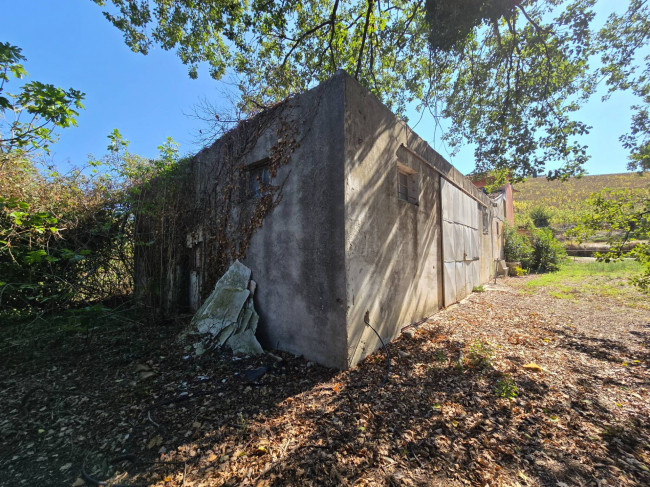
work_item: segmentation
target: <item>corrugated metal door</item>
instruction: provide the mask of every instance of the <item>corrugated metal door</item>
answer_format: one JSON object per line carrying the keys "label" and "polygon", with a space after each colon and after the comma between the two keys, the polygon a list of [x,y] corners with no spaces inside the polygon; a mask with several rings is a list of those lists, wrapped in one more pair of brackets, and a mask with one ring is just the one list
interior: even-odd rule
{"label": "corrugated metal door", "polygon": [[473,287],[480,285],[479,260],[479,213],[477,209],[477,203],[470,197],[441,177],[442,230],[443,250],[444,307],[462,299],[471,293]]}

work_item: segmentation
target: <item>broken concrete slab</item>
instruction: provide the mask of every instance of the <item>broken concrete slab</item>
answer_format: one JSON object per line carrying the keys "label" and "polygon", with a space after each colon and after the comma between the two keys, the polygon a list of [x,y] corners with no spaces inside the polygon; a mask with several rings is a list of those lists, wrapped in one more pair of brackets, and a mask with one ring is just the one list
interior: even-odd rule
{"label": "broken concrete slab", "polygon": [[195,355],[200,355],[209,349],[224,346],[228,346],[237,355],[251,355],[264,353],[255,336],[259,318],[254,308],[252,298],[252,292],[255,288],[254,281],[250,280],[251,270],[240,262],[236,260],[216,284],[213,291],[192,319],[189,329],[181,335],[181,339],[200,337],[199,341],[193,344]]}

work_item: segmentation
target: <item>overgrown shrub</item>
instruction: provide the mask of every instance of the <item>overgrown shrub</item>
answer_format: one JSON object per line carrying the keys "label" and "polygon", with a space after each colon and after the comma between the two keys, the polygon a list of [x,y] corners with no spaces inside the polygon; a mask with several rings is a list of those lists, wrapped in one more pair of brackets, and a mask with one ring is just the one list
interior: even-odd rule
{"label": "overgrown shrub", "polygon": [[505,228],[505,244],[504,248],[506,261],[511,262],[521,262],[521,268],[526,271],[539,272],[550,272],[558,270],[561,263],[567,256],[565,249],[559,241],[555,239],[551,230],[547,228],[540,228],[528,227],[532,237],[519,234],[515,228],[507,226]]}
{"label": "overgrown shrub", "polygon": [[74,306],[91,304],[128,296],[133,291],[134,218],[138,201],[138,188],[167,162],[145,160],[126,152],[126,143],[116,130],[110,137],[113,148],[108,156],[98,161],[91,161],[85,171],[74,170],[67,174],[62,174],[38,167],[30,158],[18,153],[7,155],[0,167],[0,310],[46,311]]}
{"label": "overgrown shrub", "polygon": [[544,228],[548,227],[553,216],[553,212],[545,207],[540,206],[536,206],[531,209],[529,214],[532,221],[535,227],[540,228]]}
{"label": "overgrown shrub", "polygon": [[111,295],[129,293],[130,252],[124,243],[130,228],[123,202],[113,193],[114,188],[109,181],[89,178],[76,171],[66,175],[39,170],[29,159],[15,157],[6,160],[0,171],[0,308],[27,309],[49,309],[62,307],[74,299],[86,302]]}
{"label": "overgrown shrub", "polygon": [[547,228],[539,228],[535,229],[531,229],[532,233],[532,251],[530,265],[530,269],[537,272],[552,272],[558,270],[562,261],[566,259],[567,254],[563,246],[553,235],[552,231]]}
{"label": "overgrown shrub", "polygon": [[525,236],[518,233],[516,228],[506,225],[504,229],[505,237],[505,243],[504,247],[505,255],[505,260],[508,262],[521,262],[522,268],[529,269],[530,265],[532,250],[529,239]]}

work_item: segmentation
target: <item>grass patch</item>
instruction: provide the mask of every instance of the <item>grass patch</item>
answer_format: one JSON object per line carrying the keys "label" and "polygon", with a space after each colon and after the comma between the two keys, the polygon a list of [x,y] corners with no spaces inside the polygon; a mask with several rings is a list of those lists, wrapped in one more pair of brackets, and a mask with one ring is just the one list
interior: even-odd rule
{"label": "grass patch", "polygon": [[589,261],[571,261],[561,266],[560,271],[539,275],[525,283],[523,291],[531,294],[544,289],[552,296],[561,299],[575,300],[580,299],[607,298],[614,299],[627,306],[644,309],[650,309],[647,298],[629,283],[630,278],[642,272],[643,268],[638,262],[631,260],[625,260],[611,263]]}
{"label": "grass patch", "polygon": [[548,293],[559,299],[565,299],[576,300],[578,296],[578,290],[569,286],[562,284],[556,284],[553,291],[551,291]]}

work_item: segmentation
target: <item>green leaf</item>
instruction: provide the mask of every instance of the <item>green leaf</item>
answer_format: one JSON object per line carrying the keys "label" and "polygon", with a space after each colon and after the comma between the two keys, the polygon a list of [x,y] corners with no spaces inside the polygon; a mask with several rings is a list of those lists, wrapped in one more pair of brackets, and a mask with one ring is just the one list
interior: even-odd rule
{"label": "green leaf", "polygon": [[27,264],[35,264],[41,262],[46,255],[47,257],[47,253],[44,249],[40,249],[36,250],[27,252],[24,259]]}

